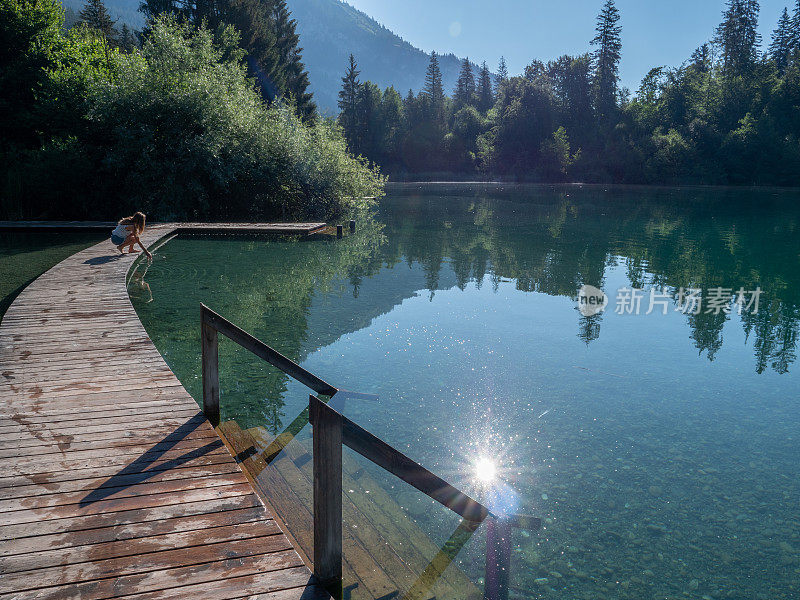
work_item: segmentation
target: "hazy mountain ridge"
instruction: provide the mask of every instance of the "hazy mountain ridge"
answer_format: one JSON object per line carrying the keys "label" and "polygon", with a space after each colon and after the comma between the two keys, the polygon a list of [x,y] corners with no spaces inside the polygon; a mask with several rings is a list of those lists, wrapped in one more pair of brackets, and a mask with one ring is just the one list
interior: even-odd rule
{"label": "hazy mountain ridge", "polygon": [[[364,13],[340,0],[288,0],[288,5],[297,23],[297,30],[300,35],[304,61],[309,71],[312,89],[320,109],[336,112],[337,96],[350,54],[354,54],[363,80],[371,80],[382,88],[392,85],[404,96],[412,88],[416,93],[423,87],[429,55],[409,43]],[[444,89],[448,94],[455,87],[461,60],[453,54],[440,55],[440,67],[442,72]]]}
{"label": "hazy mountain ridge", "polygon": [[[309,72],[312,93],[322,113],[337,114],[337,96],[351,51],[358,62],[362,80],[371,80],[382,88],[393,85],[404,97],[410,88],[417,92],[422,89],[430,56],[409,43],[364,13],[339,0],[288,0],[287,4],[297,24],[303,60]],[[112,18],[118,19],[117,28],[125,24],[134,29],[140,29],[144,22],[143,16],[138,10],[140,0],[104,0]],[[440,55],[440,64],[445,92],[451,94],[457,79],[461,60],[453,54]],[[77,13],[83,8],[84,0],[62,0],[64,5]]]}
{"label": "hazy mountain ridge", "polygon": [[[138,11],[140,0],[104,0],[105,5],[112,18],[117,20],[116,29],[121,28],[123,24],[127,24],[131,28],[135,30],[141,29],[144,24],[144,15]],[[85,4],[85,0],[62,0],[63,7],[73,10],[76,15],[82,10]]]}

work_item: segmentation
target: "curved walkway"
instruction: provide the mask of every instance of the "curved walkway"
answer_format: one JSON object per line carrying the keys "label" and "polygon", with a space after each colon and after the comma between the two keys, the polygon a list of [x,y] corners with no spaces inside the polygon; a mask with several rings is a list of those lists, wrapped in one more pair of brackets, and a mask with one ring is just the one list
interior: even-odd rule
{"label": "curved walkway", "polygon": [[[0,335],[0,598],[183,598],[228,599],[250,597],[277,600],[329,598],[327,594],[309,582],[312,575],[270,512],[261,504],[233,458],[150,341],[129,300],[125,280],[133,257],[115,255],[116,250],[107,240],[70,257],[41,276],[20,294],[4,316]],[[186,226],[161,225],[148,228],[143,237],[146,244]]]}

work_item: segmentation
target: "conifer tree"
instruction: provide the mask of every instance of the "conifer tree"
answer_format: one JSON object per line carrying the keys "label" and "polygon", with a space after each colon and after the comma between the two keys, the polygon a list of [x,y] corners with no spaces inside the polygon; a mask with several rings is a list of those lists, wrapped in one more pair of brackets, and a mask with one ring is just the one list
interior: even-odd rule
{"label": "conifer tree", "polygon": [[316,112],[316,106],[312,99],[312,94],[307,90],[310,84],[308,74],[302,61],[302,49],[299,45],[299,36],[296,32],[296,21],[292,19],[285,0],[273,0],[273,21],[275,29],[276,50],[278,67],[283,71],[282,86],[284,93],[291,97],[297,112],[304,120],[312,120]]}
{"label": "conifer tree", "polygon": [[485,61],[481,65],[480,73],[478,78],[477,91],[478,108],[483,112],[488,111],[494,104],[494,98],[491,75]]}
{"label": "conifer tree", "polygon": [[594,87],[596,107],[600,115],[608,118],[616,107],[619,66],[622,45],[621,40],[621,28],[618,23],[620,18],[619,12],[615,5],[614,0],[606,0],[597,20],[595,37],[591,40],[591,44],[599,47],[594,54]]}
{"label": "conifer tree", "polygon": [[739,76],[750,72],[758,57],[758,48],[760,44],[760,35],[758,31],[758,22],[759,4],[758,0],[728,0],[721,24],[717,27],[714,42],[720,49],[724,72],[728,75]]}
{"label": "conifer tree", "polygon": [[358,77],[360,73],[357,68],[357,64],[353,54],[349,54],[349,65],[345,74],[342,78],[342,87],[338,95],[338,105],[340,112],[338,119],[339,123],[342,127],[349,146],[353,151],[357,141],[358,115],[358,108],[359,92],[361,85]]}
{"label": "conifer tree", "polygon": [[791,25],[792,25],[787,8],[784,8],[775,30],[773,31],[771,43],[769,47],[769,56],[774,62],[780,73],[784,73],[789,62],[790,54],[792,50],[791,45]]}
{"label": "conifer tree", "polygon": [[116,21],[112,20],[104,4],[103,0],[87,0],[87,1],[80,13],[80,22],[84,23],[90,28],[100,32],[105,40],[110,42],[116,38],[117,32],[115,28]]}
{"label": "conifer tree", "polygon": [[501,56],[499,64],[496,79],[495,88],[496,92],[502,84],[508,80],[508,72],[506,62],[504,56]]}
{"label": "conifer tree", "polygon": [[710,70],[712,61],[711,50],[708,43],[704,43],[693,52],[690,58],[690,64],[697,72],[706,73]]}
{"label": "conifer tree", "polygon": [[120,31],[119,40],[119,46],[122,51],[129,53],[138,47],[138,41],[133,31],[129,28],[127,24],[124,23]]}
{"label": "conifer tree", "polygon": [[464,106],[474,103],[476,88],[474,76],[468,57],[462,60],[461,68],[454,92],[453,99],[457,110]]}
{"label": "conifer tree", "polygon": [[800,51],[800,0],[796,0],[795,7],[791,22],[789,41],[791,56]]}
{"label": "conifer tree", "polygon": [[436,52],[432,50],[430,61],[426,71],[425,82],[422,94],[426,102],[426,106],[429,118],[436,123],[443,123],[444,117],[444,95],[441,70]]}

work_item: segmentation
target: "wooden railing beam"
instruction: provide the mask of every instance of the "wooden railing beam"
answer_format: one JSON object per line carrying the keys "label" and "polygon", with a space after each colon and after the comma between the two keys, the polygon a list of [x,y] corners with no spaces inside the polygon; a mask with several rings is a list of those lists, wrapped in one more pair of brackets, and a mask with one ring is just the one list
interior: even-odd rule
{"label": "wooden railing beam", "polygon": [[285,356],[281,354],[202,304],[201,309],[203,323],[207,324],[233,341],[282,371],[319,394],[332,396],[337,392],[336,388],[303,368]]}
{"label": "wooden railing beam", "polygon": [[218,337],[217,330],[207,323],[205,319],[201,319],[202,359],[203,408],[204,415],[214,426],[218,425],[220,420],[219,391],[218,346]]}
{"label": "wooden railing beam", "polygon": [[313,431],[313,528],[314,532],[313,553],[314,574],[321,583],[327,587],[341,588],[342,578],[342,415],[334,410],[321,410],[319,406],[326,406],[312,394],[309,407]]}
{"label": "wooden railing beam", "polygon": [[509,582],[511,551],[511,528],[508,522],[502,519],[489,518],[486,522],[486,541],[487,545],[486,556],[486,567],[484,593],[484,600],[509,600]]}

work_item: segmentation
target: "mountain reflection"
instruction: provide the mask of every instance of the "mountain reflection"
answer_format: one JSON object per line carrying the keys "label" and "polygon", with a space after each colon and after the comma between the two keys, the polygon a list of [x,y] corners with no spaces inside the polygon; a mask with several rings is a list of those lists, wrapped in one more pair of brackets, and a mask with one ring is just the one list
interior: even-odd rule
{"label": "mountain reflection", "polygon": [[[202,301],[298,363],[371,324],[421,292],[431,300],[442,290],[488,287],[499,295],[511,284],[519,291],[569,299],[552,309],[574,311],[574,335],[590,347],[603,336],[604,323],[611,323],[618,287],[667,289],[724,287],[762,290],[758,312],[656,315],[652,318],[668,318],[680,329],[685,320],[686,339],[704,360],[715,361],[724,345],[723,332],[741,326],[747,346],[753,350],[755,372],[787,373],[796,360],[799,312],[793,291],[800,288],[799,194],[752,191],[526,186],[433,185],[391,190],[376,215],[377,226],[363,221],[356,234],[337,241],[198,240],[179,238],[166,245],[147,273],[148,288],[132,286],[131,296],[138,313],[163,356],[195,398],[201,398],[197,308]],[[236,375],[222,378],[227,408],[251,424],[266,424],[275,433],[285,426],[287,389],[287,376],[230,344],[220,345],[221,371]],[[603,313],[583,317],[573,300],[583,283],[604,289],[610,303]],[[608,337],[620,354],[626,339],[636,351],[647,347],[649,340],[624,337],[615,342],[611,328]],[[326,374],[335,385],[348,374],[335,363]],[[503,307],[498,300],[491,309],[501,312],[484,323],[503,324]],[[553,340],[562,339],[563,323],[548,328]],[[436,345],[436,339],[421,337],[422,343]],[[647,320],[651,317],[630,315],[624,318]],[[638,328],[620,334],[637,336]],[[532,319],[539,304],[531,302]]]}

